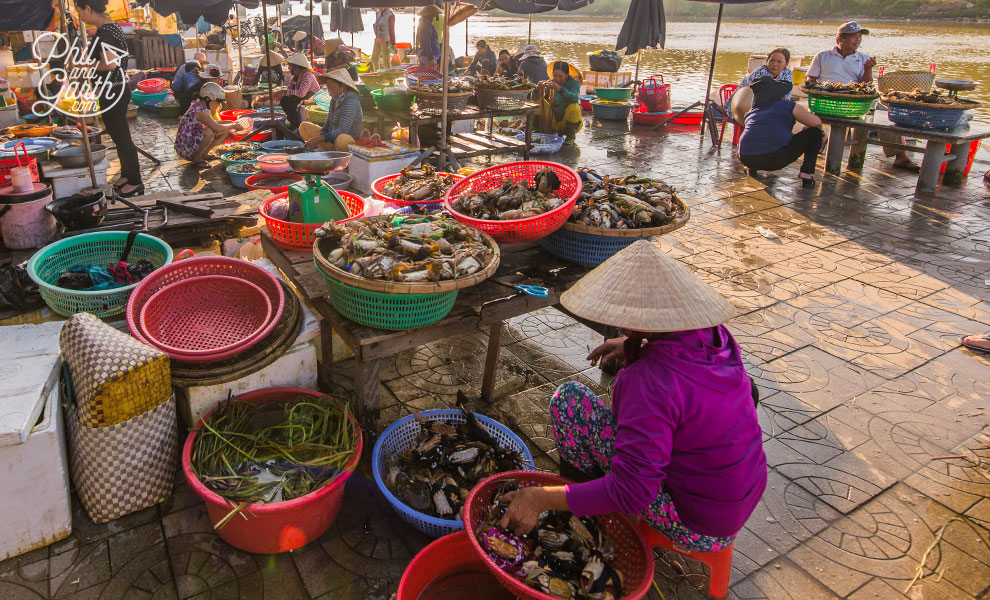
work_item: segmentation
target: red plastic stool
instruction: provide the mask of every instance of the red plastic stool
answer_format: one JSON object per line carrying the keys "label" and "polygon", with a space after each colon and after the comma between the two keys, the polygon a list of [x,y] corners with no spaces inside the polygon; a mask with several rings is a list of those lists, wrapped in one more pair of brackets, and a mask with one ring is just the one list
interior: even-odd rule
{"label": "red plastic stool", "polygon": [[690,550],[671,541],[658,531],[651,527],[647,521],[640,519],[639,524],[640,532],[650,547],[660,547],[666,550],[675,552],[692,559],[705,563],[711,569],[708,594],[709,598],[722,599],[727,596],[730,577],[734,543],[716,552],[698,552]]}

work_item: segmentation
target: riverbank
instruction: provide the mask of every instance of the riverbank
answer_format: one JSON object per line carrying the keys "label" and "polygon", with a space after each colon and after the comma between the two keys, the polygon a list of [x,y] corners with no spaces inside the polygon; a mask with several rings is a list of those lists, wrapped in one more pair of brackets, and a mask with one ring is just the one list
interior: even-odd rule
{"label": "riverbank", "polygon": [[[879,20],[922,19],[930,21],[947,21],[990,22],[990,0],[894,0],[882,3],[871,0],[781,0],[776,2],[740,5],[727,5],[723,13],[724,17],[744,19],[771,17],[805,18],[819,20],[837,20],[864,19]],[[714,17],[717,13],[717,5],[687,0],[668,0],[663,4],[667,18],[695,18]],[[590,6],[575,12],[590,16],[624,18],[629,4],[628,0],[598,0]]]}

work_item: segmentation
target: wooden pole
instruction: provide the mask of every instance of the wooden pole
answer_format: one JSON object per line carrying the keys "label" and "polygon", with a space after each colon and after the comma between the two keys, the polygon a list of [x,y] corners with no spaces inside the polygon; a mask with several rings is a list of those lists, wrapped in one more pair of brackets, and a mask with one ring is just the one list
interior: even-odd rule
{"label": "wooden pole", "polygon": [[[264,34],[264,51],[263,60],[267,66],[269,77],[268,93],[269,99],[269,123],[271,127],[273,138],[278,139],[278,131],[275,126],[274,117],[274,103],[273,90],[274,86],[273,77],[271,70],[272,68],[269,58],[271,51],[269,42],[266,3],[262,2],[261,4],[263,12]],[[260,79],[260,67],[259,69],[259,81]]]}
{"label": "wooden pole", "polygon": [[635,94],[639,84],[639,77],[640,65],[641,61],[642,49],[637,52],[635,72],[634,78],[633,89]]}
{"label": "wooden pole", "polygon": [[243,65],[242,46],[244,42],[244,39],[241,34],[239,18],[239,5],[235,4],[235,25],[237,32],[237,44],[236,42],[238,53],[238,73],[234,83],[240,82],[241,78],[242,80],[244,70]]}
{"label": "wooden pole", "polygon": [[[276,5],[277,15],[277,20],[279,31],[279,33],[277,37],[281,46],[284,46],[284,33],[282,30],[282,24],[281,9],[280,11],[281,4]],[[281,50],[284,52],[284,49]],[[264,2],[261,3],[264,4]]]}
{"label": "wooden pole", "polygon": [[469,21],[465,20],[465,56],[470,56],[468,22]]}
{"label": "wooden pole", "polygon": [[[441,128],[440,137],[440,170],[445,170],[447,161],[447,134],[448,112],[448,91],[449,69],[448,45],[445,41],[442,45],[441,57],[442,79],[443,83],[442,98]],[[450,5],[447,1],[443,3],[444,15],[444,28],[445,40],[449,40],[449,27]]]}
{"label": "wooden pole", "polygon": [[703,117],[700,129],[700,134],[703,140],[706,130],[706,120],[709,115],[710,94],[716,60],[716,55],[724,4],[720,3],[718,13],[709,73],[706,89],[705,102],[703,108]]}
{"label": "wooden pole", "polygon": [[531,44],[532,38],[532,13],[530,13],[528,17],[528,39],[527,44]]}
{"label": "wooden pole", "polygon": [[310,26],[309,49],[309,58],[311,65],[314,58],[313,49],[314,32],[313,15],[313,0],[309,0],[309,16]]}

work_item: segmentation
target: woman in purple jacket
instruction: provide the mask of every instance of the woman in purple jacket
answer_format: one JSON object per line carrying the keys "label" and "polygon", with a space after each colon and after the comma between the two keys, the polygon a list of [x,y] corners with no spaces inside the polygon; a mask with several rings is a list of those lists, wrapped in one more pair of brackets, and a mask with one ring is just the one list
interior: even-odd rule
{"label": "woman in purple jacket", "polygon": [[758,503],[766,486],[767,470],[751,383],[742,362],[739,347],[723,324],[735,314],[732,306],[720,295],[649,241],[637,241],[588,274],[561,297],[562,306],[580,318],[622,328],[626,337],[610,340],[590,353],[591,362],[613,356],[626,359],[613,387],[611,409],[585,386],[574,381],[561,385],[550,403],[553,432],[562,462],[596,478],[564,486],[532,487],[505,496],[511,504],[500,525],[522,535],[532,530],[541,511],[569,510],[580,517],[615,512],[639,515],[671,541],[698,552],[717,551],[731,543]]}

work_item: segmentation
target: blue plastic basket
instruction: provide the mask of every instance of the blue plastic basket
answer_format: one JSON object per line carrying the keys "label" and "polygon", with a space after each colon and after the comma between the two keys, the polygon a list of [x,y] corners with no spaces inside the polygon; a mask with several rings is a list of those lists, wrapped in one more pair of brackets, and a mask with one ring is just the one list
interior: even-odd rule
{"label": "blue plastic basket", "polygon": [[595,267],[629,245],[641,238],[625,237],[608,237],[575,232],[561,228],[539,240],[539,244],[550,253],[564,260],[588,267]]}
{"label": "blue plastic basket", "polygon": [[[536,133],[531,133],[531,141],[533,145],[531,150],[531,154],[552,154],[560,151],[566,138],[554,134]],[[516,140],[525,141],[525,132],[515,135]]]}
{"label": "blue plastic basket", "polygon": [[922,129],[951,129],[957,126],[963,118],[966,109],[942,108],[928,108],[890,103],[885,103],[889,111],[888,117],[890,121],[901,126]]}
{"label": "blue plastic basket", "polygon": [[[382,475],[389,461],[395,454],[407,451],[413,446],[421,427],[414,415],[408,415],[389,426],[381,435],[374,446],[372,458],[372,468],[376,484],[393,508],[403,520],[425,534],[437,538],[463,530],[463,521],[435,518],[411,509],[389,491],[384,483]],[[475,414],[502,447],[521,453],[525,459],[524,470],[535,470],[535,464],[531,453],[523,441],[504,425],[485,416]],[[466,419],[460,410],[446,409],[421,411],[420,415],[429,421],[444,421],[458,423],[464,423]]]}

